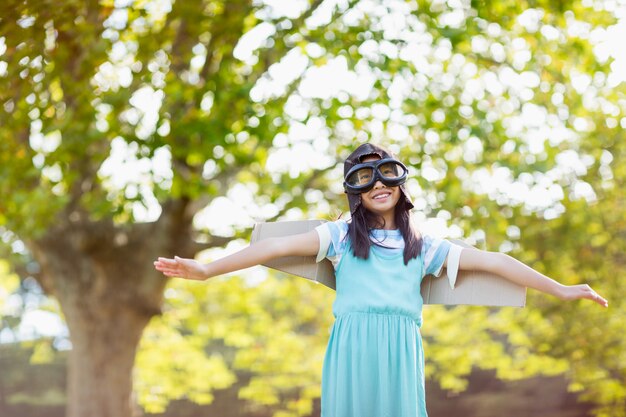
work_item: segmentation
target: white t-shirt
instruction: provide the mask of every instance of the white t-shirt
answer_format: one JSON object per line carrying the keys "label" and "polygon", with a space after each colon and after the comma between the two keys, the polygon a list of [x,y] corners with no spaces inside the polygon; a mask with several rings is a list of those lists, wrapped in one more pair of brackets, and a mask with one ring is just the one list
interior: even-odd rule
{"label": "white t-shirt", "polygon": [[[461,247],[447,240],[433,237],[426,235],[422,235],[422,249],[421,254],[424,264],[424,275],[440,276],[447,257],[447,274],[451,286],[453,289],[457,276]],[[316,259],[318,263],[325,258],[329,259],[336,268],[345,252],[349,249],[350,245],[348,234],[348,223],[344,220],[340,219],[333,222],[326,222],[316,228],[320,239],[320,248]],[[403,251],[405,245],[404,240],[399,230],[371,229],[371,239],[374,244],[382,245],[381,250],[395,253]]]}

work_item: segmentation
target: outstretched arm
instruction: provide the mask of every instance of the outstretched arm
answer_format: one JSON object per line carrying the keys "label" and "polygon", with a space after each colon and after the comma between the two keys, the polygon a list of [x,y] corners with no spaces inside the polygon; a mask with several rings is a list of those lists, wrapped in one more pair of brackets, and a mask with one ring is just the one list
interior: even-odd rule
{"label": "outstretched arm", "polygon": [[561,284],[554,280],[538,272],[521,262],[503,253],[491,252],[470,248],[464,248],[461,252],[459,263],[459,269],[464,270],[481,270],[490,272],[503,277],[519,285],[535,289],[542,292],[550,294],[564,300],[572,300],[584,298],[591,300],[605,307],[608,307],[608,302],[593,290],[589,285],[585,284],[568,286]]}
{"label": "outstretched arm", "polygon": [[313,230],[306,233],[282,237],[270,238],[259,241],[233,254],[207,264],[200,263],[192,259],[187,259],[176,257],[172,259],[159,257],[154,263],[155,269],[170,277],[178,277],[195,280],[205,280],[212,277],[243,269],[263,263],[273,259],[288,256],[315,256],[319,248],[319,239],[317,231]]}

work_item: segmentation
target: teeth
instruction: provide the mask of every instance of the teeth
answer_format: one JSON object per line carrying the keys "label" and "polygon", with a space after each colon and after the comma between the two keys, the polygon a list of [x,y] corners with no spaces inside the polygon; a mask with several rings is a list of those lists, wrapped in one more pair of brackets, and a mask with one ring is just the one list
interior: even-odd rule
{"label": "teeth", "polygon": [[389,196],[391,194],[382,194],[375,196],[374,199],[381,199]]}

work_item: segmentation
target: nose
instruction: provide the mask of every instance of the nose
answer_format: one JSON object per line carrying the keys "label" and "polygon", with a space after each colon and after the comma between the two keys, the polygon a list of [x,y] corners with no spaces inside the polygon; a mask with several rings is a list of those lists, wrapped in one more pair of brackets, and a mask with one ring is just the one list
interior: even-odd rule
{"label": "nose", "polygon": [[373,189],[379,189],[385,187],[386,187],[380,180],[376,180],[376,182],[374,184]]}

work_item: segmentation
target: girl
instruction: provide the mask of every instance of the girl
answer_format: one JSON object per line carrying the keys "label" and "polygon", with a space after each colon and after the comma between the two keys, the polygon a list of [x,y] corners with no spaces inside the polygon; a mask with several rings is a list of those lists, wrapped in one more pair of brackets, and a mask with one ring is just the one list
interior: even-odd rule
{"label": "girl", "polygon": [[404,186],[408,171],[403,164],[382,148],[371,144],[365,144],[358,147],[344,162],[344,186],[349,202],[352,220],[327,223],[308,233],[264,240],[229,256],[208,264],[201,264],[191,259],[173,258],[158,258],[154,267],[167,276],[201,280],[262,263],[274,258],[293,255],[310,256],[317,254],[318,261],[326,257],[332,261],[336,274],[336,298],[333,305],[335,320],[328,345],[323,368],[321,408],[323,417],[426,417],[424,385],[424,362],[420,332],[422,301],[419,284],[426,274],[439,275],[444,267],[448,267],[448,276],[455,277],[457,268],[489,271],[519,284],[568,300],[587,298],[607,307],[609,303],[586,285],[564,286],[504,254],[458,247],[445,240],[422,236],[411,227],[410,210],[413,206]]}

